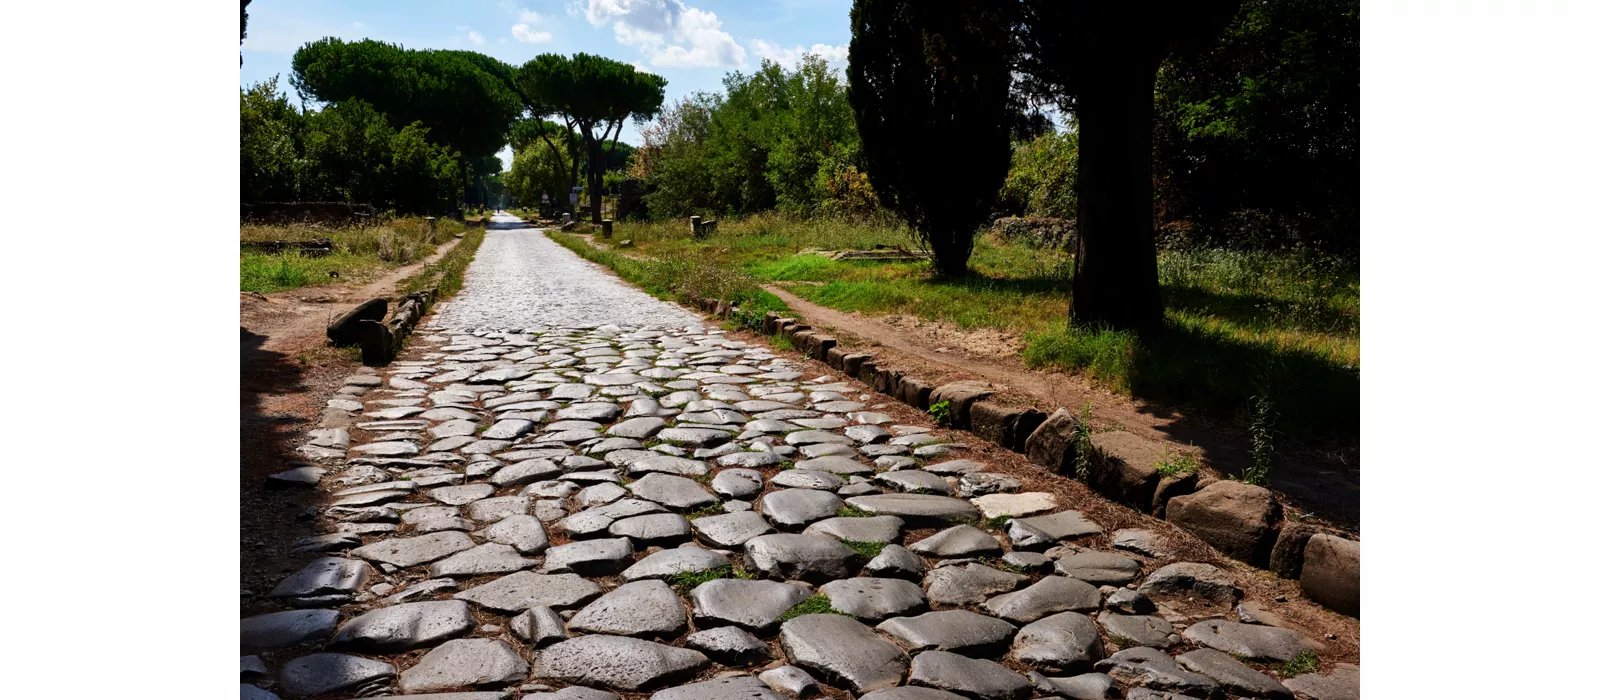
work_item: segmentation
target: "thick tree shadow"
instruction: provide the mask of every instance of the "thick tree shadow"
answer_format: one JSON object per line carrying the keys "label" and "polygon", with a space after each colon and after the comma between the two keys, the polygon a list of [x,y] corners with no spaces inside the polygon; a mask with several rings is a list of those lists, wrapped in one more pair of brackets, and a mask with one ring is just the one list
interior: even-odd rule
{"label": "thick tree shadow", "polygon": [[1254,293],[1219,293],[1192,286],[1164,286],[1161,290],[1163,302],[1168,310],[1214,316],[1241,326],[1259,330],[1273,328],[1315,332],[1347,332],[1359,323],[1359,318],[1325,299],[1311,298],[1292,301]]}

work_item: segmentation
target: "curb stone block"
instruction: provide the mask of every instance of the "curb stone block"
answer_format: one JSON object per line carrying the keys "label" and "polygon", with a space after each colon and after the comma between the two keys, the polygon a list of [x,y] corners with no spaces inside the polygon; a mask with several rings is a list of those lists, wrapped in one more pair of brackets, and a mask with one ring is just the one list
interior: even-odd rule
{"label": "curb stone block", "polygon": [[830,350],[837,346],[837,339],[830,336],[814,336],[812,340],[812,346],[807,354],[808,356],[821,361],[826,361]]}
{"label": "curb stone block", "polygon": [[768,334],[774,335],[781,334],[787,325],[797,323],[797,319],[786,317],[777,317],[772,320]]}
{"label": "curb stone block", "polygon": [[970,425],[970,406],[975,402],[993,395],[994,387],[988,383],[973,381],[958,381],[935,388],[929,398],[930,405],[949,401],[951,426],[964,429]]}
{"label": "curb stone block", "polygon": [[1039,426],[1046,420],[1047,416],[1044,412],[1031,408],[1026,408],[1018,417],[1012,429],[1009,440],[1004,446],[1015,452],[1022,453],[1026,452],[1026,441]]}
{"label": "curb stone block", "polygon": [[779,318],[777,312],[769,311],[763,314],[761,325],[761,329],[763,333],[770,335],[774,332],[775,328],[774,322]]}
{"label": "curb stone block", "polygon": [[1096,453],[1089,473],[1090,487],[1111,499],[1145,512],[1150,510],[1160,476],[1156,469],[1155,462],[1159,454],[1159,443],[1122,431],[1096,433],[1089,438]]}
{"label": "curb stone block", "polygon": [[863,368],[870,365],[873,355],[862,353],[851,353],[842,355],[842,371],[848,376],[858,378],[861,376]]}
{"label": "curb stone block", "polygon": [[892,391],[890,387],[890,382],[894,374],[894,370],[882,368],[876,368],[873,377],[874,390],[878,393],[887,394],[892,396]]}
{"label": "curb stone block", "polygon": [[1176,475],[1161,477],[1157,484],[1152,504],[1151,514],[1155,517],[1165,519],[1165,511],[1171,498],[1192,494],[1197,490],[1198,476],[1196,472],[1186,472]]}
{"label": "curb stone block", "polygon": [[1337,612],[1359,618],[1360,610],[1360,543],[1326,534],[1316,534],[1311,537],[1306,545],[1300,583],[1303,593],[1309,598]]}
{"label": "curb stone block", "polygon": [[1172,498],[1167,505],[1167,520],[1189,531],[1230,557],[1261,567],[1267,565],[1278,534],[1277,527],[1282,517],[1281,507],[1268,489],[1240,482],[1224,480],[1212,484],[1194,494]]}
{"label": "curb stone block", "polygon": [[1290,579],[1300,579],[1307,544],[1312,536],[1320,534],[1323,530],[1310,525],[1294,522],[1287,522],[1282,527],[1278,538],[1270,555],[1268,569],[1281,578]]}
{"label": "curb stone block", "polygon": [[791,339],[795,350],[803,356],[809,356],[810,345],[815,334],[814,332],[808,329],[797,329],[792,334]]}
{"label": "curb stone block", "polygon": [[972,432],[982,438],[998,445],[1009,448],[1015,442],[1014,435],[1019,420],[1025,412],[1024,409],[1004,406],[987,400],[974,402],[969,409]]}
{"label": "curb stone block", "polygon": [[843,371],[845,366],[843,361],[847,353],[840,347],[836,345],[827,350],[826,357],[827,364],[836,369]]}
{"label": "curb stone block", "polygon": [[363,303],[342,314],[329,323],[326,329],[327,337],[332,344],[339,346],[353,345],[360,342],[357,325],[360,320],[382,321],[387,314],[388,304],[386,299],[376,298]]}
{"label": "curb stone block", "polygon": [[919,379],[904,377],[900,379],[897,392],[899,400],[904,403],[920,410],[927,410],[930,404],[929,399],[932,389],[927,383]]}
{"label": "curb stone block", "polygon": [[1077,420],[1066,408],[1058,408],[1024,439],[1024,450],[1030,462],[1056,474],[1068,474],[1072,472],[1071,466],[1076,457],[1074,437],[1078,424]]}
{"label": "curb stone block", "polygon": [[858,367],[858,371],[855,376],[860,380],[864,382],[875,386],[877,371],[877,366],[872,357],[868,356],[862,360]]}

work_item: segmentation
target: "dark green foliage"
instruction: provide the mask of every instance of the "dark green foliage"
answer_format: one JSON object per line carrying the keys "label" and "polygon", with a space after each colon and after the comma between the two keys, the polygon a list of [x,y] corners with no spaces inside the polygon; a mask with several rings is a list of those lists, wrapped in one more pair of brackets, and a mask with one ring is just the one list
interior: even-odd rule
{"label": "dark green foliage", "polygon": [[1011,167],[1001,190],[997,208],[1009,215],[1071,219],[1076,218],[1077,202],[1076,188],[1078,137],[1076,131],[1056,132],[1052,130],[1031,139],[1014,144]]}
{"label": "dark green foliage", "polygon": [[1354,251],[1359,245],[1359,4],[1354,0],[1248,0],[1215,43],[1176,53],[1162,66],[1156,81],[1155,124],[1155,171],[1162,221],[1191,223],[1190,238],[1207,243],[1251,247],[1310,244],[1336,252]]}
{"label": "dark green foliage", "polygon": [[1315,651],[1307,649],[1298,654],[1293,658],[1279,666],[1278,673],[1285,679],[1304,674],[1318,672],[1320,664],[1319,657]]}
{"label": "dark green foliage", "polygon": [[836,513],[836,517],[860,518],[873,517],[875,514],[849,505],[840,508]]}
{"label": "dark green foliage", "polygon": [[753,575],[729,565],[698,572],[686,572],[675,574],[668,579],[669,584],[681,594],[686,594],[691,590],[699,585],[716,579],[727,578],[752,579]]}
{"label": "dark green foliage", "polygon": [[302,128],[300,115],[277,89],[277,77],[240,91],[240,193],[241,201],[293,201],[297,196],[296,174]]}
{"label": "dark green foliage", "polygon": [[850,540],[842,540],[843,544],[847,545],[852,549],[865,561],[869,561],[879,555],[888,543],[880,542],[866,542]]}
{"label": "dark green foliage", "polygon": [[803,601],[781,615],[777,621],[781,623],[803,615],[814,614],[828,614],[845,615],[847,614],[832,608],[830,599],[825,595],[818,593]]}
{"label": "dark green foliage", "polygon": [[935,271],[944,276],[965,276],[974,229],[988,216],[1009,166],[1011,64],[1006,19],[997,5],[973,1],[911,2],[907,0],[857,0],[851,12],[852,30],[849,67],[849,101],[854,110],[868,177],[883,204],[903,217],[933,253]]}
{"label": "dark green foliage", "polygon": [[327,38],[305,44],[293,57],[291,83],[301,93],[323,102],[337,103],[360,98],[388,117],[393,123],[406,124],[419,121],[430,130],[431,137],[472,159],[492,155],[504,147],[509,128],[525,107],[513,84],[513,69],[495,59],[474,52],[447,50],[411,50],[392,44],[370,40],[348,42],[335,38]]}

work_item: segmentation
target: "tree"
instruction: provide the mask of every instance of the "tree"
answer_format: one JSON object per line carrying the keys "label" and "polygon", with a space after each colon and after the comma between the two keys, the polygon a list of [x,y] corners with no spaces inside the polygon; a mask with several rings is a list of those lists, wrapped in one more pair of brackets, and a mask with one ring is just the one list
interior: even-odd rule
{"label": "tree", "polygon": [[[241,0],[240,44],[242,48],[242,41],[246,38],[248,18],[247,8],[251,0]],[[240,57],[240,64],[242,67],[242,51]]]}
{"label": "tree", "polygon": [[535,207],[542,201],[541,195],[550,195],[553,201],[560,201],[570,187],[567,168],[560,154],[538,142],[533,142],[515,150],[511,169],[502,177],[507,192],[518,200],[522,206]]}
{"label": "tree", "polygon": [[592,222],[600,221],[601,189],[607,154],[602,151],[608,138],[613,151],[624,122],[630,117],[641,122],[653,118],[661,108],[666,80],[660,76],[635,70],[631,65],[603,57],[580,53],[569,58],[556,54],[543,54],[523,65],[516,78],[526,107],[536,118],[558,113],[583,140]]}
{"label": "tree", "polygon": [[1152,144],[1154,84],[1158,65],[1177,46],[1208,40],[1235,12],[1240,0],[1149,0],[1142,2],[1026,0],[1019,5],[1016,38],[1019,45],[1019,70],[1028,77],[1024,85],[1040,98],[1052,100],[1075,113],[1079,130],[1077,251],[1069,315],[1078,324],[1153,331],[1162,325],[1162,308],[1157,277],[1152,220]]}
{"label": "tree", "polygon": [[409,50],[396,45],[370,40],[348,42],[335,38],[327,38],[304,45],[293,55],[291,83],[300,92],[322,102],[336,103],[359,98],[386,115],[392,123],[407,124],[420,120],[436,141],[457,150],[468,160],[492,155],[504,147],[508,131],[525,107],[513,84],[514,69],[497,60],[474,52],[446,50]]}
{"label": "tree", "polygon": [[1000,8],[975,0],[914,1],[908,0],[856,0],[851,12],[852,32],[848,67],[850,103],[853,107],[868,179],[882,202],[902,216],[933,252],[935,273],[949,277],[966,275],[974,228],[988,215],[1009,166],[1011,67],[1005,40],[1009,28]]}
{"label": "tree", "polygon": [[535,114],[532,118],[520,120],[511,128],[511,141],[514,157],[529,148],[542,148],[549,152],[548,158],[560,176],[560,185],[542,191],[565,202],[564,195],[576,186],[583,147],[582,139],[569,127],[545,118],[553,113],[548,108],[535,103],[531,108]]}
{"label": "tree", "polygon": [[279,93],[276,76],[240,90],[240,197],[243,202],[270,201],[295,201],[298,193],[297,172],[303,126],[303,118],[288,102],[287,96]]}

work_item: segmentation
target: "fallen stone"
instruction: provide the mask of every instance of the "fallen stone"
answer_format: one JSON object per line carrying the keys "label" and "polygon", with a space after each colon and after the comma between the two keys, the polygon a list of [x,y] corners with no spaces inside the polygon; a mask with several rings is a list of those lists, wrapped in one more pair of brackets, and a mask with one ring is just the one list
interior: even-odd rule
{"label": "fallen stone", "polygon": [[1015,518],[1007,523],[1008,536],[1014,547],[1029,549],[1046,549],[1062,540],[1102,533],[1102,529],[1095,523],[1089,520],[1078,511],[1068,510],[1048,515],[1019,518]]}
{"label": "fallen stone", "polygon": [[1154,558],[1166,557],[1166,540],[1154,531],[1143,529],[1121,529],[1113,533],[1112,547]]}

